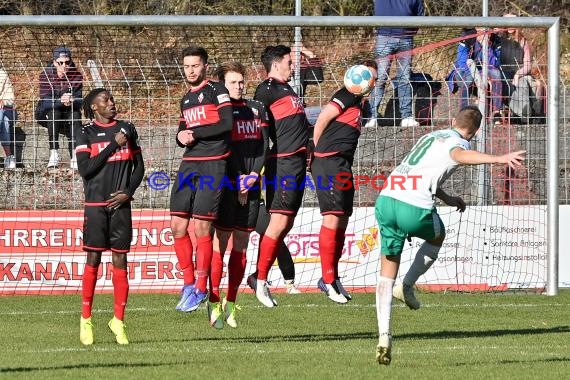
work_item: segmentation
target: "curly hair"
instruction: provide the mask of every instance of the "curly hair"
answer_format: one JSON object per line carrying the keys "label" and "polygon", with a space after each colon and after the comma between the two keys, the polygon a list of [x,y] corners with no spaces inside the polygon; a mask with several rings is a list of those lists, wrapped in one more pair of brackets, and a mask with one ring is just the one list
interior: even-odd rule
{"label": "curly hair", "polygon": [[108,91],[107,89],[103,88],[97,88],[92,90],[84,97],[83,104],[83,110],[84,114],[87,119],[92,120],[95,118],[94,112],[91,107],[92,104],[94,100],[100,93]]}

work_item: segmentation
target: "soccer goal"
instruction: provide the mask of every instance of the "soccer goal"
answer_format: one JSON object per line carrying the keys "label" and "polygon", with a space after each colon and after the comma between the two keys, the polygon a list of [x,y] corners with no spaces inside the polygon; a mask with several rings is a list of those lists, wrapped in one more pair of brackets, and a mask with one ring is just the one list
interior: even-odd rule
{"label": "soccer goal", "polygon": [[[52,49],[63,44],[72,50],[72,60],[83,76],[83,93],[102,85],[113,92],[119,112],[118,118],[132,121],[138,129],[146,167],[145,179],[134,197],[132,250],[129,254],[130,290],[141,292],[177,292],[182,284],[169,225],[169,194],[183,152],[175,143],[180,101],[186,90],[180,57],[182,49],[193,43],[205,47],[209,54],[209,68],[212,72],[219,63],[236,60],[248,67],[246,97],[252,97],[255,87],[266,75],[259,58],[265,46],[280,44],[292,46],[301,42],[319,59],[305,62],[297,54],[296,89],[301,89],[308,116],[313,120],[341,83],[345,69],[364,59],[375,58],[375,27],[419,27],[414,37],[410,83],[413,111],[420,127],[400,128],[399,101],[394,77],[399,69],[395,55],[378,110],[378,125],[362,129],[353,171],[357,177],[354,213],[350,219],[339,270],[344,286],[355,291],[367,291],[375,287],[378,270],[380,238],[374,214],[374,202],[384,184],[382,180],[399,162],[422,134],[437,129],[448,128],[461,103],[461,91],[445,80],[456,64],[458,45],[479,38],[489,44],[494,37],[507,39],[509,29],[517,28],[532,46],[532,73],[528,79],[538,111],[519,115],[506,107],[503,90],[509,81],[499,77],[501,93],[494,92],[488,68],[475,66],[473,74],[481,74],[479,91],[468,91],[466,102],[479,104],[487,117],[473,144],[477,149],[496,154],[516,149],[526,149],[527,158],[522,169],[515,172],[500,165],[459,169],[447,183],[446,192],[464,197],[469,206],[463,214],[442,205],[438,208],[446,227],[447,239],[436,263],[417,284],[424,289],[436,291],[545,291],[552,296],[558,291],[558,134],[559,26],[557,18],[403,17],[185,16],[5,16],[0,21],[0,29],[7,37],[0,47],[0,64],[13,83],[18,119],[12,128],[17,166],[15,170],[4,169],[0,176],[0,185],[4,190],[0,203],[0,294],[55,294],[79,292],[85,256],[82,251],[83,191],[80,175],[69,167],[66,137],[61,136],[60,163],[58,168],[47,170],[49,149],[47,129],[37,123],[35,113],[39,98],[39,73],[52,62]],[[318,237],[321,219],[314,190],[307,186],[304,202],[290,234],[285,239],[295,263],[296,283],[304,291],[316,291],[320,272]],[[405,273],[421,242],[413,238],[403,252],[401,273]],[[100,266],[98,291],[111,292],[110,263]],[[254,232],[250,239],[247,274],[254,272],[259,238]],[[276,265],[269,274],[273,288],[282,289],[284,282]],[[499,120],[492,118],[492,103],[498,97],[501,103]],[[477,27],[476,31],[465,35],[464,29]]]}

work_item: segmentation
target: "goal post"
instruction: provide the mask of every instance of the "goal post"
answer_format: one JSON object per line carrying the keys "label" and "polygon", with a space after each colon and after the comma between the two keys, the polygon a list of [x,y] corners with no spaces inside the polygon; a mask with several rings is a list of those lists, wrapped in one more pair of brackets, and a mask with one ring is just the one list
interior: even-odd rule
{"label": "goal post", "polygon": [[560,22],[558,18],[553,20],[548,29],[548,74],[551,81],[549,90],[548,117],[548,195],[547,199],[548,215],[548,264],[547,285],[546,294],[552,296],[558,294],[558,283],[559,235],[559,221],[558,176],[556,173],[559,166],[559,146],[558,142],[559,134],[559,84],[560,62]]}
{"label": "goal post", "polygon": [[[84,92],[102,85],[113,90],[122,118],[132,120],[139,131],[148,173],[135,196],[131,286],[134,291],[175,292],[181,284],[168,223],[168,186],[159,192],[149,184],[156,172],[175,176],[182,152],[173,142],[179,114],[179,101],[185,90],[180,53],[190,43],[203,44],[210,54],[210,70],[223,61],[238,60],[248,67],[247,98],[265,75],[259,56],[265,46],[279,44],[293,45],[301,37],[322,60],[324,80],[310,82],[304,99],[312,118],[342,83],[344,69],[364,58],[373,58],[374,27],[417,27],[420,31],[414,40],[412,67],[422,75],[415,79],[430,95],[421,95],[412,82],[413,93],[430,111],[419,128],[402,129],[394,121],[398,117],[393,82],[389,80],[381,108],[387,124],[376,128],[363,128],[354,165],[355,174],[363,181],[355,196],[355,214],[351,217],[340,268],[344,283],[354,290],[370,290],[375,285],[379,261],[379,238],[372,206],[381,184],[371,179],[388,174],[420,135],[430,130],[447,127],[457,109],[457,95],[448,89],[444,77],[452,66],[461,28],[478,27],[493,29],[523,28],[535,37],[534,47],[547,90],[545,120],[507,123],[498,127],[486,122],[480,146],[496,154],[515,147],[528,149],[529,166],[515,175],[494,164],[482,177],[474,168],[460,168],[448,182],[450,190],[468,200],[469,210],[462,216],[443,206],[440,210],[449,234],[439,260],[418,284],[428,290],[489,291],[512,289],[541,289],[548,295],[558,294],[558,198],[559,74],[559,19],[551,17],[504,17],[214,16],[2,16],[0,30],[18,37],[0,46],[0,65],[11,76],[16,92],[16,104],[20,116],[16,124],[16,146],[20,146],[24,168],[3,172],[0,182],[7,190],[0,210],[0,294],[78,293],[84,257],[81,247],[82,182],[77,173],[69,170],[46,171],[48,133],[34,121],[34,108],[38,98],[38,75],[56,46],[65,45],[73,50],[73,58],[84,77]],[[296,264],[297,281],[303,289],[314,291],[320,275],[317,239],[321,219],[314,191],[308,188],[294,228],[286,239]],[[401,275],[413,259],[419,241],[413,240],[402,256]],[[253,234],[248,255],[248,273],[254,271],[258,240]],[[108,291],[112,288],[106,265],[102,267],[98,291]],[[273,268],[270,279],[279,287],[284,283],[278,269]],[[478,188],[490,195],[481,203]]]}

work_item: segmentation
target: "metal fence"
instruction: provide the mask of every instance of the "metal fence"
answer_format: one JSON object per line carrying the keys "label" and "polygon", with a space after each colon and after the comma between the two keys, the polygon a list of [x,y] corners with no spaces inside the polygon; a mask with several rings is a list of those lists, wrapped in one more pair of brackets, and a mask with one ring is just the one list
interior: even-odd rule
{"label": "metal fence", "polygon": [[[185,89],[179,53],[188,42],[207,44],[210,52],[210,68],[223,61],[234,59],[246,64],[248,68],[247,96],[252,96],[255,86],[266,76],[258,58],[263,47],[272,43],[294,44],[293,28],[270,29],[233,26],[156,27],[136,30],[119,27],[60,28],[54,21],[50,26],[27,28],[3,26],[7,32],[23,36],[2,47],[1,64],[10,75],[15,87],[19,117],[15,127],[16,155],[19,169],[13,172],[3,171],[0,184],[6,191],[0,201],[0,207],[8,209],[80,208],[82,204],[82,184],[77,172],[67,169],[68,154],[63,148],[60,153],[64,162],[59,170],[46,170],[48,154],[47,131],[36,123],[33,116],[38,97],[38,75],[50,57],[51,48],[63,43],[73,49],[74,61],[84,77],[84,93],[102,84],[113,91],[120,111],[119,117],[132,120],[137,127],[144,147],[147,174],[159,170],[174,175],[182,152],[174,142],[179,113],[178,102]],[[414,92],[416,112],[424,125],[417,128],[400,128],[397,101],[394,95],[393,82],[389,81],[380,112],[383,116],[377,128],[363,128],[355,163],[355,175],[387,174],[396,165],[418,136],[432,128],[447,128],[459,104],[458,95],[451,92],[444,79],[453,64],[459,29],[452,26],[437,30],[424,28],[416,35],[413,71],[430,77],[410,85],[415,92],[421,84],[429,86],[429,94]],[[508,116],[497,126],[490,120],[484,144],[487,151],[498,153],[505,149],[525,148],[529,151],[526,169],[518,173],[505,172],[502,168],[488,172],[486,204],[545,204],[547,198],[546,179],[547,159],[546,153],[547,135],[545,114],[526,119]],[[305,45],[310,46],[321,59],[324,81],[309,81],[304,98],[310,119],[314,120],[335,90],[342,85],[342,74],[347,67],[361,59],[373,56],[373,28],[316,28],[304,27]],[[567,78],[560,79],[560,170],[559,195],[560,203],[568,203],[568,151],[566,123],[569,112]],[[467,193],[469,203],[477,204],[481,196],[475,190],[481,180],[473,169],[466,169],[455,175],[448,185]],[[535,61],[542,82],[547,84],[546,47],[546,29],[526,29],[532,37]],[[168,207],[169,191],[155,192],[143,183],[137,194],[136,207]],[[356,206],[370,206],[379,191],[369,186],[357,191]],[[312,192],[308,190],[305,205],[313,205],[317,202]],[[54,42],[47,38],[53,35],[62,35]],[[65,137],[60,141],[65,147]]]}

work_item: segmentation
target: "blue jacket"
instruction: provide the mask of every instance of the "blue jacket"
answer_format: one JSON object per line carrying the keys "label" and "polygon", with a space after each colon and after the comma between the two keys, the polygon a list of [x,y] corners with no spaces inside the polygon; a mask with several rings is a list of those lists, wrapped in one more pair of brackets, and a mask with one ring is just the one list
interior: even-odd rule
{"label": "blue jacket", "polygon": [[[478,69],[481,69],[483,61],[483,46],[476,38],[472,37],[476,32],[475,30],[464,32],[463,36],[470,36],[459,43],[457,50],[457,54],[454,67],[446,78],[449,89],[453,92],[457,92],[457,87],[455,84],[455,73],[465,73],[469,71],[469,68],[467,64],[468,59],[472,59],[476,64]],[[497,38],[491,38],[488,47],[488,56],[487,62],[490,67],[494,67],[498,69],[500,66],[500,59],[501,53],[500,44]]]}
{"label": "blue jacket", "polygon": [[[423,0],[374,0],[374,16],[424,16],[424,4]],[[377,32],[379,35],[392,36],[396,36],[413,35],[417,32],[418,28],[379,28]]]}

